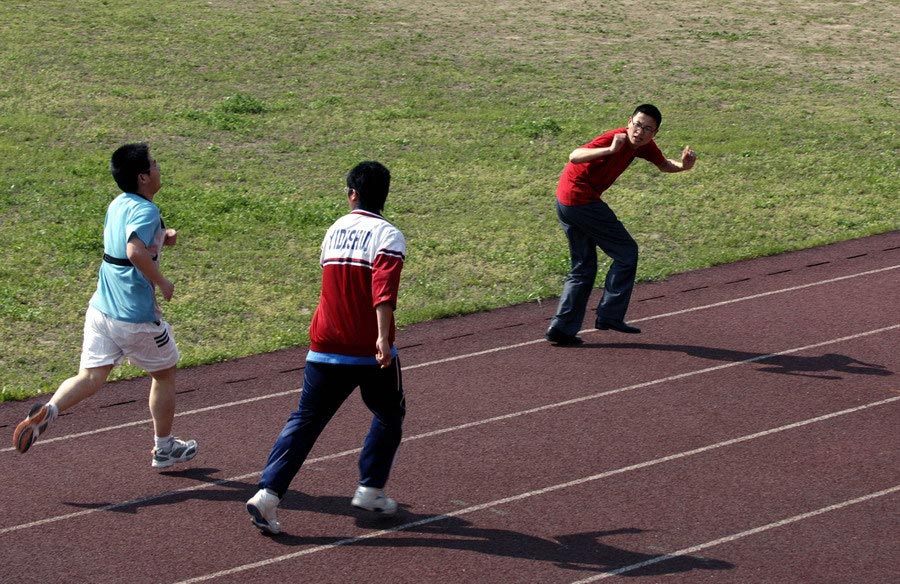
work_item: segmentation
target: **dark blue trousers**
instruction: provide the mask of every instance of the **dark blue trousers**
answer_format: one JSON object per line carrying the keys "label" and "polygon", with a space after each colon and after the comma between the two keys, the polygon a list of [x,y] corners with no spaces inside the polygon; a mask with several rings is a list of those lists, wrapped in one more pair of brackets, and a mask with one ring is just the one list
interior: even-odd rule
{"label": "dark blue trousers", "polygon": [[550,325],[568,336],[576,334],[581,328],[588,300],[595,282],[598,267],[596,247],[598,247],[613,260],[605,278],[604,293],[597,309],[597,318],[618,321],[624,320],[634,286],[638,261],[638,245],[606,203],[601,201],[584,205],[572,206],[563,205],[557,201],[557,214],[568,241],[571,259],[571,269],[565,281],[557,312]]}
{"label": "dark blue trousers", "polygon": [[279,497],[283,497],[323,429],[354,389],[359,387],[362,399],[374,416],[359,459],[360,485],[382,489],[387,482],[394,458],[402,437],[402,423],[405,416],[405,406],[399,358],[395,358],[390,367],[382,369],[377,365],[337,365],[306,362],[304,381],[298,407],[289,417],[274,445],[262,474],[259,487],[273,490]]}

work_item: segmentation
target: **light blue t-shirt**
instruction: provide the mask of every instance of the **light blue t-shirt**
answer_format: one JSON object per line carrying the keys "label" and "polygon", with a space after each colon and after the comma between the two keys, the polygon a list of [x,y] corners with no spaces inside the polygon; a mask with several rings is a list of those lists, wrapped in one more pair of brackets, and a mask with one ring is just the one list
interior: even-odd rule
{"label": "light blue t-shirt", "polygon": [[[154,288],[138,269],[132,266],[121,266],[102,260],[99,274],[97,290],[90,301],[90,305],[113,319],[134,323],[152,322],[160,319],[155,300]],[[147,247],[158,246],[161,240],[158,236],[163,228],[158,207],[150,201],[133,193],[122,193],[111,202],[106,213],[104,228],[104,253],[114,258],[127,259],[126,245],[131,236],[136,234]]]}

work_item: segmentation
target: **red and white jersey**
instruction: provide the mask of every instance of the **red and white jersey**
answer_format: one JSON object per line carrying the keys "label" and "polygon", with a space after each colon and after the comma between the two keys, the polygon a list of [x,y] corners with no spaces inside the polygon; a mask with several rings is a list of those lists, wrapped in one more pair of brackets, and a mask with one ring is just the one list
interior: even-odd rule
{"label": "red and white jersey", "polygon": [[[406,251],[405,239],[400,231],[380,215],[362,210],[355,210],[336,221],[327,231],[321,247],[322,283],[319,304],[313,316],[310,329],[311,352],[374,358],[378,333],[375,306],[386,302],[396,309],[400,277]],[[389,339],[393,347],[395,326],[392,320]]]}

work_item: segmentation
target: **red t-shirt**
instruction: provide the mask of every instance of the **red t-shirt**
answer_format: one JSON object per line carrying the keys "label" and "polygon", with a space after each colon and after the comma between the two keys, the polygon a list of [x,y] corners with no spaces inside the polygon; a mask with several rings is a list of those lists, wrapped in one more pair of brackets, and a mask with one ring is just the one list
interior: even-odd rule
{"label": "red t-shirt", "polygon": [[[577,164],[568,162],[563,171],[559,181],[556,195],[559,202],[568,206],[582,205],[598,201],[605,190],[609,188],[631,163],[634,158],[643,158],[656,165],[665,164],[666,158],[653,140],[634,150],[628,144],[611,155],[588,162]],[[626,133],[627,127],[605,132],[581,148],[605,148],[611,145],[616,134]]]}

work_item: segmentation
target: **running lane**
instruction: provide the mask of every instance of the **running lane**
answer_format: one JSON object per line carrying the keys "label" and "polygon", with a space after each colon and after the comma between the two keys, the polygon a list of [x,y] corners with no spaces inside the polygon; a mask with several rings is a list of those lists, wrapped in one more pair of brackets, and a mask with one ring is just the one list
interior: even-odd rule
{"label": "running lane", "polygon": [[[900,394],[896,379],[900,318],[897,294],[900,237],[897,233],[696,272],[638,287],[630,318],[646,330],[637,336],[585,330],[585,347],[554,348],[540,339],[556,304],[549,301],[412,326],[400,335],[410,413],[390,490],[404,508],[395,519],[373,520],[348,508],[356,478],[355,457],[369,420],[357,397],[350,400],[322,437],[279,511],[286,534],[276,539],[258,535],[243,509],[271,443],[298,395],[304,352],[297,350],[182,371],[178,432],[202,441],[199,458],[176,472],[150,471],[145,380],[113,384],[54,425],[50,434],[24,456],[2,449],[4,566],[0,566],[0,581],[174,582],[178,581],[265,582],[298,576],[325,583],[385,579],[401,582],[576,582],[623,577],[673,581],[776,582],[797,574],[809,575],[809,582],[894,581],[891,542],[898,541],[898,511]],[[9,433],[28,405],[0,404],[0,421]]]}

